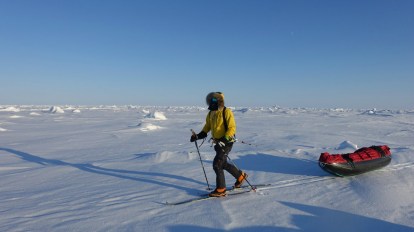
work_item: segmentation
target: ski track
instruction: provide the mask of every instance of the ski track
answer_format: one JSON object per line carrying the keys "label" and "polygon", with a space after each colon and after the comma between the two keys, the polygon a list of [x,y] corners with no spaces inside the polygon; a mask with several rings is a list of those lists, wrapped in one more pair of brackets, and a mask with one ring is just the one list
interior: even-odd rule
{"label": "ski track", "polygon": [[[270,183],[266,183],[270,186],[259,187],[256,191],[250,191],[252,192],[256,192],[260,193],[261,191],[268,190],[290,187],[301,185],[305,185],[310,184],[317,182],[332,180],[337,179],[345,179],[353,177],[341,177],[335,176],[329,175],[331,176],[312,176],[302,177],[291,179],[278,181]],[[398,171],[405,168],[414,168],[414,162],[409,162],[407,163],[390,165],[382,169],[375,170],[370,172],[383,172]],[[178,202],[168,202],[167,200],[166,205],[174,206]],[[229,193],[227,198],[234,196],[239,194],[233,194]],[[202,201],[209,200],[213,200],[206,198],[204,199],[197,200],[197,202]],[[194,202],[183,203],[186,204],[190,204]],[[249,187],[245,183],[244,187]],[[257,186],[254,183],[253,186]],[[196,199],[195,197],[191,199]]]}

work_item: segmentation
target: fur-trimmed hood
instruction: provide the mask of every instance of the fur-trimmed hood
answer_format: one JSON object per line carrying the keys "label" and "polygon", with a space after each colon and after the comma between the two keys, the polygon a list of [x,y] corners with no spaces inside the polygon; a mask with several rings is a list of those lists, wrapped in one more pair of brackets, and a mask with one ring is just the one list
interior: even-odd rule
{"label": "fur-trimmed hood", "polygon": [[224,107],[225,103],[224,102],[224,94],[221,92],[210,92],[206,97],[206,104],[209,105],[210,105],[213,98],[217,99],[218,105],[220,107]]}

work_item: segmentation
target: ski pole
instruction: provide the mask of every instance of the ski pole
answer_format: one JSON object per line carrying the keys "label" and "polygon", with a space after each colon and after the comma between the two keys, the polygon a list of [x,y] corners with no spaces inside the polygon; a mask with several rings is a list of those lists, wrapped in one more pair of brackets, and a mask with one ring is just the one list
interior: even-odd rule
{"label": "ski pole", "polygon": [[[219,143],[218,141],[220,148],[221,146],[222,150],[225,154],[229,161],[240,171],[240,170],[237,166],[229,156],[229,155],[225,150],[222,145],[224,145],[224,143],[220,141]],[[252,186],[252,184],[248,181],[247,176],[245,179],[246,181],[253,191],[256,191],[256,187]]]}
{"label": "ski pole", "polygon": [[[209,185],[206,173],[204,167],[201,156],[197,142],[197,140],[195,140],[195,144],[199,157],[201,164],[204,174],[206,180],[207,186],[208,187],[207,190],[211,190],[210,186]],[[197,137],[196,133],[191,129],[192,134]]]}
{"label": "ski pole", "polygon": [[[252,186],[252,185],[247,178],[247,176],[245,179],[246,181],[253,191],[256,191],[256,187]],[[227,153],[226,156],[233,165],[239,170],[240,170],[228,155]]]}
{"label": "ski pole", "polygon": [[251,146],[256,146],[257,148],[257,145],[250,143],[246,142],[242,140],[241,143],[244,144]]}

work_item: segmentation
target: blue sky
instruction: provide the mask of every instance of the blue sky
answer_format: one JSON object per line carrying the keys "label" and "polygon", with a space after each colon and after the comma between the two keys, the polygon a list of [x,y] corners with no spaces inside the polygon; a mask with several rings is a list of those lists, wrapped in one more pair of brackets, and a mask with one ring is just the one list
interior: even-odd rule
{"label": "blue sky", "polygon": [[0,0],[0,104],[73,104],[78,105],[105,104],[164,105],[203,105],[205,96],[212,91],[224,91],[227,106],[276,106],[288,107],[413,109],[414,105],[414,1],[408,0],[337,1],[327,0],[269,0],[257,1],[229,0],[225,1],[177,0],[120,1],[98,0],[61,0],[45,1],[17,0]]}

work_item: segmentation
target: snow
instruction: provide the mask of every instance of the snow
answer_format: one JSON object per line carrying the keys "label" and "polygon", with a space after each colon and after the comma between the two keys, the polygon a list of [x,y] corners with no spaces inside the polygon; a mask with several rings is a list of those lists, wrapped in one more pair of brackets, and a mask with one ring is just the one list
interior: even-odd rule
{"label": "snow", "polygon": [[[189,142],[192,128],[198,133],[203,125],[207,111],[204,107],[78,106],[0,106],[0,231],[244,231],[316,231],[320,232],[345,231],[414,231],[414,151],[414,110],[348,109],[319,109],[268,107],[232,107],[237,124],[237,139],[230,156],[235,164],[249,174],[249,181],[253,184],[272,184],[255,192],[183,205],[169,206],[164,202],[175,202],[192,198],[208,190],[195,144]],[[382,169],[357,176],[342,178],[332,176],[318,167],[317,161],[321,152],[346,153],[361,147],[386,144],[391,148],[393,158],[391,164]],[[214,149],[206,142],[199,148],[210,185],[215,186],[215,176],[212,167]],[[233,178],[226,174],[227,186],[234,184]]]}
{"label": "snow", "polygon": [[147,113],[148,114],[144,117],[147,118],[148,118],[156,120],[167,120],[167,119],[164,113],[162,112],[154,111],[156,112],[149,113],[151,112]]}
{"label": "snow", "polygon": [[48,109],[50,110],[44,110],[44,112],[54,113],[63,114],[64,112],[64,111],[61,107],[57,106],[53,106]]}
{"label": "snow", "polygon": [[341,143],[336,149],[337,150],[343,150],[348,149],[348,148],[353,150],[354,151],[358,149],[358,145],[357,145],[350,141],[345,141]]}

